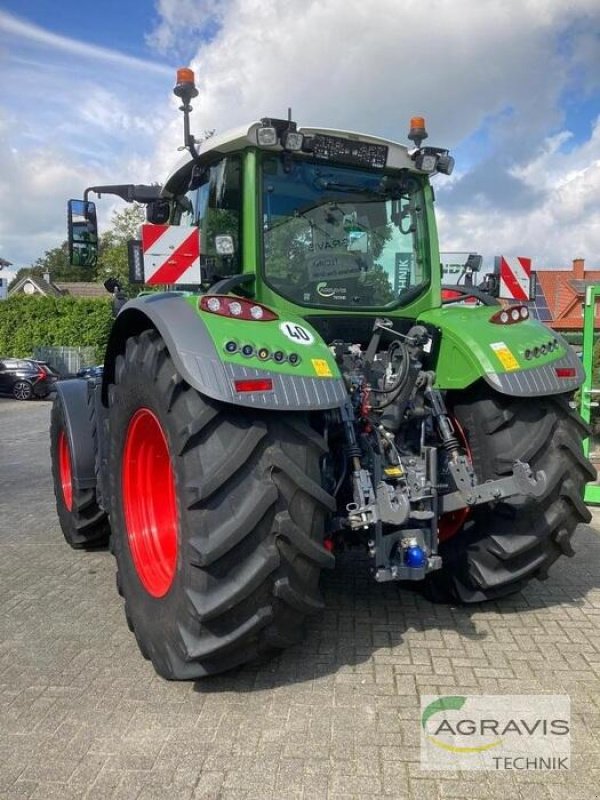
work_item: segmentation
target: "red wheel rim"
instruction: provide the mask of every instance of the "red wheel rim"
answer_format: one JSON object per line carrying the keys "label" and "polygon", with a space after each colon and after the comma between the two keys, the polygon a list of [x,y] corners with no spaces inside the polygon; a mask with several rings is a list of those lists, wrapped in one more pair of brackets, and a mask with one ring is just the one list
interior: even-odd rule
{"label": "red wheel rim", "polygon": [[69,512],[72,511],[73,500],[72,477],[72,464],[70,450],[67,436],[64,430],[60,430],[58,438],[58,458],[59,472],[63,501],[65,506]]}
{"label": "red wheel rim", "polygon": [[130,421],[126,434],[122,473],[122,494],[127,538],[134,566],[141,583],[149,594],[157,598],[164,596],[172,585],[176,570],[178,546],[178,519],[174,475],[166,436],[155,414],[147,408],[140,408]]}
{"label": "red wheel rim", "polygon": [[[438,521],[438,538],[439,542],[444,542],[454,537],[462,528],[471,513],[471,508],[462,508],[448,513],[441,516]],[[456,418],[452,416],[452,420],[458,440],[465,451],[467,456],[472,464],[472,455],[467,438],[462,427]]]}

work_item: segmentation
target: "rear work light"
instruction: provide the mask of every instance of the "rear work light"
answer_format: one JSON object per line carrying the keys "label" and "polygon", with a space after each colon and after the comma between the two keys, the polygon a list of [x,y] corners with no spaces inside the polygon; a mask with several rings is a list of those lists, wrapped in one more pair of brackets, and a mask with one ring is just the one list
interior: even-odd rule
{"label": "rear work light", "polygon": [[261,304],[243,298],[224,295],[203,295],[199,300],[199,308],[203,311],[235,319],[255,321],[273,321],[279,318],[277,314]]}
{"label": "rear work light", "polygon": [[234,381],[234,385],[235,391],[239,393],[256,392],[264,392],[273,390],[273,384],[272,379],[261,378],[259,379],[242,379]]}
{"label": "rear work light", "polygon": [[497,312],[490,318],[490,322],[497,324],[506,325],[518,323],[529,318],[529,309],[523,305],[517,305],[508,307]]}

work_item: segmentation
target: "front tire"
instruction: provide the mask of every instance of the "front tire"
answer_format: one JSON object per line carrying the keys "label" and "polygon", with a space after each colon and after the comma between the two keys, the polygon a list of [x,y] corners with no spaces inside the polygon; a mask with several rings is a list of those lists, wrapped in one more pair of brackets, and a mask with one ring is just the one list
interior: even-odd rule
{"label": "front tire", "polygon": [[[64,407],[60,396],[56,394],[51,411],[50,437],[51,463],[55,497],[58,517],[65,540],[73,549],[95,549],[107,545],[110,534],[110,528],[107,515],[99,506],[96,490],[92,488],[78,489],[74,486],[72,458],[66,428]],[[93,402],[89,409],[93,426],[94,424]]]}
{"label": "front tire", "polygon": [[573,556],[571,539],[577,524],[590,522],[591,515],[583,500],[584,485],[596,477],[594,468],[582,453],[582,439],[587,433],[585,424],[563,395],[525,399],[500,395],[481,385],[474,391],[450,397],[449,402],[465,436],[476,473],[481,481],[509,475],[516,459],[529,463],[534,472],[544,470],[548,481],[545,493],[539,498],[517,497],[473,510],[461,530],[439,545],[444,564],[441,570],[430,574],[425,581],[425,593],[431,600],[470,603],[508,596],[523,589],[532,578],[545,578],[551,565],[562,555]]}
{"label": "front tire", "polygon": [[202,396],[179,376],[162,339],[152,330],[127,340],[125,353],[116,359],[114,384],[109,387],[109,500],[118,588],[124,597],[126,615],[143,655],[151,659],[157,673],[168,679],[193,679],[220,673],[300,641],[305,617],[324,608],[318,587],[320,568],[332,566],[334,558],[323,546],[325,513],[334,509],[333,499],[321,488],[319,460],[325,451],[324,442],[302,415],[273,412],[269,414],[218,403]]}

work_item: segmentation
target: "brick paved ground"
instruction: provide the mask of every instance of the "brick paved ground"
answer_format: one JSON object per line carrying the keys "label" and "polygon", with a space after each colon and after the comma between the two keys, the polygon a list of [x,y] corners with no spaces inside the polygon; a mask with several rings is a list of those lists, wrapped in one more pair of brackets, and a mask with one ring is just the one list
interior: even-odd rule
{"label": "brick paved ground", "polygon": [[[576,537],[577,556],[555,567],[548,582],[536,583],[512,600],[469,609],[433,606],[409,592],[371,582],[359,557],[343,558],[335,575],[325,578],[328,612],[312,624],[307,641],[272,663],[197,684],[164,683],[140,655],[126,626],[115,587],[113,559],[107,552],[75,553],[64,545],[53,508],[47,449],[48,403],[22,404],[0,399],[0,799],[71,800],[75,798],[127,800],[258,799],[429,798],[590,800],[600,796],[600,536],[590,528],[579,528]],[[426,693],[569,693],[572,701],[574,768],[568,773],[505,772],[500,774],[422,772],[418,766],[418,691]]]}

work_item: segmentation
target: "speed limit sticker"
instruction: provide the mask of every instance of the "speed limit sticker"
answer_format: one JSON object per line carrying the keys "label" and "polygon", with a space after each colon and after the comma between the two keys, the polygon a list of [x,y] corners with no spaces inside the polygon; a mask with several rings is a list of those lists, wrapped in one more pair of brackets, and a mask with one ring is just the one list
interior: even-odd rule
{"label": "speed limit sticker", "polygon": [[278,326],[283,334],[294,343],[304,345],[310,345],[314,344],[315,339],[312,333],[302,326],[296,323],[287,321],[282,323]]}

